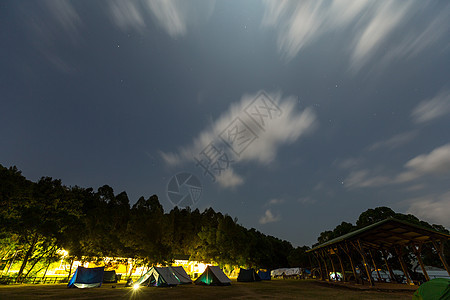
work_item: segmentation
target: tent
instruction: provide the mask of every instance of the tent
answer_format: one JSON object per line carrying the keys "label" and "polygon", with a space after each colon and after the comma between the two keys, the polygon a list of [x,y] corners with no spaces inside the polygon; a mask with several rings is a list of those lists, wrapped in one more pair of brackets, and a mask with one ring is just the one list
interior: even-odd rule
{"label": "tent", "polygon": [[260,270],[258,272],[258,276],[259,276],[261,280],[271,280],[271,274],[269,270],[268,271],[264,271]]}
{"label": "tent", "polygon": [[152,267],[140,278],[136,281],[134,285],[138,285],[155,286],[159,287],[170,286],[175,286],[179,284],[179,282],[172,272],[168,267]]}
{"label": "tent", "polygon": [[417,289],[413,295],[413,300],[434,299],[439,300],[450,299],[450,279],[440,278],[436,278],[424,283]]}
{"label": "tent", "polygon": [[79,266],[70,280],[68,284],[69,288],[77,287],[78,288],[89,288],[100,287],[103,281],[104,267],[86,268]]}
{"label": "tent", "polygon": [[103,279],[103,283],[117,283],[117,279],[115,270],[111,270],[113,271],[104,271]]}
{"label": "tent", "polygon": [[192,282],[189,276],[186,272],[182,266],[173,266],[168,268],[171,269],[172,273],[176,278],[178,280],[179,284],[191,284]]}
{"label": "tent", "polygon": [[248,282],[261,281],[261,279],[253,268],[248,269],[244,269],[240,268],[240,271],[238,276],[237,279],[238,282]]}
{"label": "tent", "polygon": [[198,285],[231,285],[231,281],[223,272],[218,266],[207,266],[207,267],[203,273],[196,279],[194,283]]}

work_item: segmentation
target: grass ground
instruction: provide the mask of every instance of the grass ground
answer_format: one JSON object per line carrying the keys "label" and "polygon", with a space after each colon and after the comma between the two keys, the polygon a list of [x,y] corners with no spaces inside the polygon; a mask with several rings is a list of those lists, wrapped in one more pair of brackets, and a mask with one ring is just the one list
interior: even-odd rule
{"label": "grass ground", "polygon": [[115,284],[116,288],[112,288],[113,284],[104,284],[101,288],[87,289],[68,289],[65,284],[53,285],[16,285],[0,286],[0,299],[65,299],[170,299],[226,299],[230,298],[239,299],[329,299],[335,300],[346,299],[411,299],[413,292],[394,292],[360,291],[328,286],[322,286],[311,280],[274,280],[270,281],[250,283],[239,283],[233,281],[231,286],[222,287],[187,285],[168,288],[143,287],[136,291],[124,287],[124,284]]}

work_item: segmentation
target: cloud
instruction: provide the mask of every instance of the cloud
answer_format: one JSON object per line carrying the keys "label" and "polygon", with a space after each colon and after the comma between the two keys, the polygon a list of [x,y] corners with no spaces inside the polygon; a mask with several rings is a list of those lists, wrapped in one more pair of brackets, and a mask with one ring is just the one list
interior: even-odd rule
{"label": "cloud", "polygon": [[280,215],[277,215],[275,216],[270,209],[268,209],[264,212],[266,213],[260,218],[259,222],[260,224],[264,224],[276,222],[280,220],[281,219]]}
{"label": "cloud", "polygon": [[381,186],[385,185],[389,183],[391,179],[387,176],[377,175],[375,172],[364,169],[362,170],[352,171],[348,177],[344,181],[344,186],[350,189],[354,188],[369,187],[374,187]]}
{"label": "cloud", "polygon": [[266,204],[265,206],[269,206],[282,204],[286,202],[285,201],[284,199],[278,199],[274,198],[274,199],[269,200]]}
{"label": "cloud", "polygon": [[399,147],[409,142],[414,139],[417,135],[417,132],[413,131],[409,132],[398,134],[386,140],[380,141],[375,143],[368,147],[368,151],[372,151],[380,149],[394,149]]}
{"label": "cloud", "polygon": [[431,195],[423,197],[416,198],[409,200],[409,207],[407,212],[427,221],[433,223],[439,224],[450,228],[450,220],[449,216],[450,208],[450,191],[441,195]]}
{"label": "cloud", "polygon": [[83,25],[82,19],[73,5],[68,1],[57,1],[45,0],[40,4],[48,14],[42,15],[37,13],[39,10],[30,9],[26,11],[27,15],[31,14],[33,22],[28,23],[30,31],[30,39],[40,54],[56,69],[64,73],[72,73],[76,68],[63,58],[63,54],[55,52],[55,45],[64,39],[74,44],[78,43],[81,38],[80,29]]}
{"label": "cloud", "polygon": [[371,15],[371,20],[362,26],[362,28],[354,39],[354,45],[351,59],[352,69],[357,70],[367,63],[370,58],[383,42],[401,22],[407,14],[408,11],[412,3],[411,1],[399,4],[397,1],[381,1],[383,2],[378,2]]}
{"label": "cloud", "polygon": [[428,154],[423,154],[416,157],[408,161],[405,165],[406,171],[399,174],[396,178],[396,182],[401,182],[399,183],[410,181],[426,175],[432,175],[448,173],[450,172],[450,143],[443,146],[437,148]]}
{"label": "cloud", "polygon": [[434,97],[434,98],[423,101],[416,106],[413,111],[411,115],[415,123],[422,123],[430,121],[437,118],[441,117],[450,113],[450,90],[443,90]]}
{"label": "cloud", "polygon": [[198,22],[203,22],[211,16],[215,5],[215,1],[199,0],[188,1],[180,0],[152,0],[130,1],[116,1],[110,2],[109,10],[112,21],[121,29],[125,31],[130,29],[134,29],[141,32],[147,25],[145,21],[147,15],[152,17],[152,19],[172,37],[175,38],[186,35],[188,31],[188,27]]}
{"label": "cloud", "polygon": [[297,200],[299,203],[304,204],[312,204],[316,202],[316,200],[308,196],[309,197],[302,197]]}
{"label": "cloud", "polygon": [[403,172],[393,176],[383,175],[379,175],[383,172],[366,169],[353,170],[345,180],[344,186],[348,188],[376,187],[409,182],[427,175],[436,175],[450,173],[450,143],[435,149],[428,154],[423,154],[419,155],[405,163]]}
{"label": "cloud", "polygon": [[146,26],[142,12],[142,7],[140,2],[132,1],[125,1],[119,0],[109,2],[110,15],[115,24],[124,31],[133,28],[139,31],[143,29]]}
{"label": "cloud", "polygon": [[[197,167],[207,162],[209,166],[213,164],[212,155],[216,163],[219,158],[226,158],[231,162],[228,164],[250,161],[262,164],[268,164],[274,160],[280,147],[298,141],[300,137],[312,131],[316,124],[316,116],[312,109],[308,108],[302,111],[296,111],[296,103],[294,98],[281,99],[280,95],[275,94],[269,95],[264,92],[260,92],[255,95],[244,95],[240,102],[231,104],[228,110],[221,115],[213,124],[198,134],[191,144],[179,148],[177,152],[173,153],[159,152],[162,158],[168,166],[176,166],[189,162],[196,163]],[[236,180],[234,184],[238,184],[241,180]],[[231,181],[224,179],[222,183]]]}
{"label": "cloud", "polygon": [[238,186],[244,183],[244,179],[239,175],[234,172],[232,168],[229,168],[224,171],[223,170],[219,176],[217,176],[217,181],[221,187],[228,188],[233,188]]}
{"label": "cloud", "polygon": [[360,165],[362,165],[361,164],[363,160],[360,158],[347,158],[349,159],[340,160],[336,160],[333,164],[337,166],[338,168],[343,169],[352,169]]}
{"label": "cloud", "polygon": [[[349,39],[350,47],[343,50],[348,52],[351,71],[357,72],[369,63],[377,54],[377,64],[387,66],[394,60],[411,58],[441,40],[447,33],[450,26],[447,20],[450,16],[449,9],[442,9],[439,13],[433,12],[436,16],[434,21],[423,26],[417,20],[420,16],[428,13],[426,9],[435,10],[434,5],[415,1],[402,2],[394,1],[362,1],[345,0],[323,1],[299,1],[293,0],[277,1],[265,0],[264,5],[264,14],[261,24],[262,28],[275,30],[277,37],[278,49],[283,58],[288,61],[292,59],[305,48],[330,33],[340,34]],[[402,36],[398,38],[387,48],[386,40],[402,29]]]}

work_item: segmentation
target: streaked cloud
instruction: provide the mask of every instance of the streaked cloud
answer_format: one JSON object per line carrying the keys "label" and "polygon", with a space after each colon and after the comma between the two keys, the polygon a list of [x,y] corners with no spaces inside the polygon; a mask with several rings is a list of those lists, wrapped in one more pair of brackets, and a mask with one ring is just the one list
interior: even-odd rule
{"label": "streaked cloud", "polygon": [[264,224],[276,222],[282,219],[280,215],[274,215],[270,209],[267,209],[264,214],[259,220],[259,221],[260,224]]}
{"label": "streaked cloud", "polygon": [[446,89],[448,90],[443,90],[431,99],[428,99],[421,102],[415,107],[411,115],[415,123],[424,123],[438,118],[446,115],[450,113],[450,90]]}
{"label": "streaked cloud", "polygon": [[379,170],[361,169],[353,170],[345,180],[345,186],[349,189],[357,188],[374,187],[405,183],[430,175],[449,174],[450,172],[450,143],[434,149],[428,154],[423,154],[419,155],[405,163],[404,170],[396,175],[390,175],[385,172]]}
{"label": "streaked cloud", "polygon": [[413,180],[426,175],[434,175],[448,173],[450,172],[450,143],[435,149],[428,154],[423,154],[416,157],[408,161],[405,165],[406,171],[399,174],[396,178],[396,182],[405,182]]}
{"label": "streaked cloud", "polygon": [[[351,46],[344,50],[348,53],[350,63],[349,68],[352,72],[357,72],[365,66],[376,57],[380,65],[385,66],[396,59],[408,59],[418,54],[437,42],[448,33],[449,25],[450,10],[443,10],[436,17],[433,22],[422,25],[416,23],[414,17],[418,14],[426,13],[428,6],[432,8],[433,5],[416,1],[401,2],[397,1],[359,1],[345,0],[323,1],[297,1],[293,0],[279,1],[266,0],[264,4],[264,15],[261,23],[263,28],[272,29],[276,32],[278,48],[281,55],[288,61],[292,59],[306,47],[330,33],[341,34],[348,38]],[[393,43],[386,42],[394,33],[402,29],[402,37]]]}
{"label": "streaked cloud", "polygon": [[438,224],[448,227],[450,227],[450,220],[449,216],[450,208],[450,192],[445,193],[437,195],[431,195],[415,198],[409,200],[409,207],[407,212],[416,216],[431,223]]}
{"label": "streaked cloud", "polygon": [[354,188],[373,187],[381,186],[385,185],[389,183],[391,179],[387,176],[380,175],[375,172],[371,171],[367,169],[352,171],[348,177],[344,181],[344,186],[350,189]]}
{"label": "streaked cloud", "polygon": [[120,28],[125,31],[131,28],[133,28],[139,31],[143,29],[146,25],[144,19],[141,2],[137,1],[126,1],[119,0],[115,1],[111,1],[109,4],[110,15],[115,24]]}
{"label": "streaked cloud", "polygon": [[187,34],[189,26],[207,20],[212,14],[215,5],[215,1],[199,0],[190,1],[174,0],[156,0],[124,1],[118,0],[109,3],[109,9],[111,18],[116,25],[123,30],[134,29],[140,31],[147,27],[146,21],[149,17],[173,38],[183,36]]}
{"label": "streaked cloud", "polygon": [[411,132],[407,132],[395,135],[392,137],[388,139],[377,142],[368,147],[368,151],[372,151],[380,149],[387,149],[391,150],[399,147],[411,141],[417,136],[417,132],[413,131],[409,131]]}

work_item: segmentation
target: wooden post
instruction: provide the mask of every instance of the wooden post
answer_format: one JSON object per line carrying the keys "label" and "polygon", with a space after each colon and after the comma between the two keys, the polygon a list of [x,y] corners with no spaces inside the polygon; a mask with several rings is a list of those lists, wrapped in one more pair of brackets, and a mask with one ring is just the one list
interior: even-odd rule
{"label": "wooden post", "polygon": [[355,269],[351,255],[347,244],[343,244],[345,245],[341,245],[341,248],[348,257],[350,262],[353,274],[356,282],[357,278],[356,270]]}
{"label": "wooden post", "polygon": [[326,251],[326,254],[330,260],[332,266],[332,270],[334,274],[335,277],[335,281],[337,281],[336,274],[337,276],[336,271],[333,260],[332,261],[331,255],[330,255],[328,250],[324,250]]}
{"label": "wooden post", "polygon": [[407,267],[404,261],[402,256],[403,252],[402,248],[398,246],[394,247],[394,248],[398,256],[402,269],[403,272],[406,277],[407,283],[410,285],[412,281],[411,280],[408,272]]}
{"label": "wooden post", "polygon": [[366,256],[362,247],[359,239],[355,242],[357,243],[350,242],[355,248],[359,253],[361,255],[366,272],[367,276],[368,276],[368,280],[371,286],[374,286],[374,283],[371,274],[370,270],[370,266],[368,265]]}
{"label": "wooden post", "polygon": [[328,269],[326,262],[326,261],[322,255],[321,251],[320,253],[319,251],[319,255],[323,262],[325,267],[326,276],[325,277],[323,276],[322,280],[327,280],[328,282],[329,278],[329,274]]}
{"label": "wooden post", "polygon": [[421,257],[422,244],[417,244],[417,248],[416,249],[416,244],[412,244],[412,247],[415,255],[421,267],[423,275],[425,276],[427,282],[428,281],[430,280],[429,275],[428,275],[426,270],[425,269],[425,265],[424,265],[422,260]]}
{"label": "wooden post", "polygon": [[320,280],[323,280],[323,272],[322,265],[321,265],[318,252],[316,253],[317,252],[313,252],[313,254],[319,264],[320,274]]}
{"label": "wooden post", "polygon": [[377,276],[380,283],[382,280],[379,272],[374,259],[372,253],[372,252],[370,249],[368,250],[372,261],[374,267],[377,273]]}
{"label": "wooden post", "polygon": [[445,259],[444,254],[443,247],[444,245],[442,241],[439,241],[432,239],[432,242],[434,247],[438,254],[445,269],[449,275],[450,277],[450,269]]}
{"label": "wooden post", "polygon": [[395,277],[393,272],[388,263],[387,257],[385,249],[381,249],[382,255],[384,260],[389,273],[391,282],[395,282]]}
{"label": "wooden post", "polygon": [[342,260],[339,254],[339,249],[337,245],[336,248],[336,252],[335,250],[336,255],[338,258],[341,269],[342,275],[342,280],[345,282],[347,282],[347,277],[346,279],[345,271]]}

